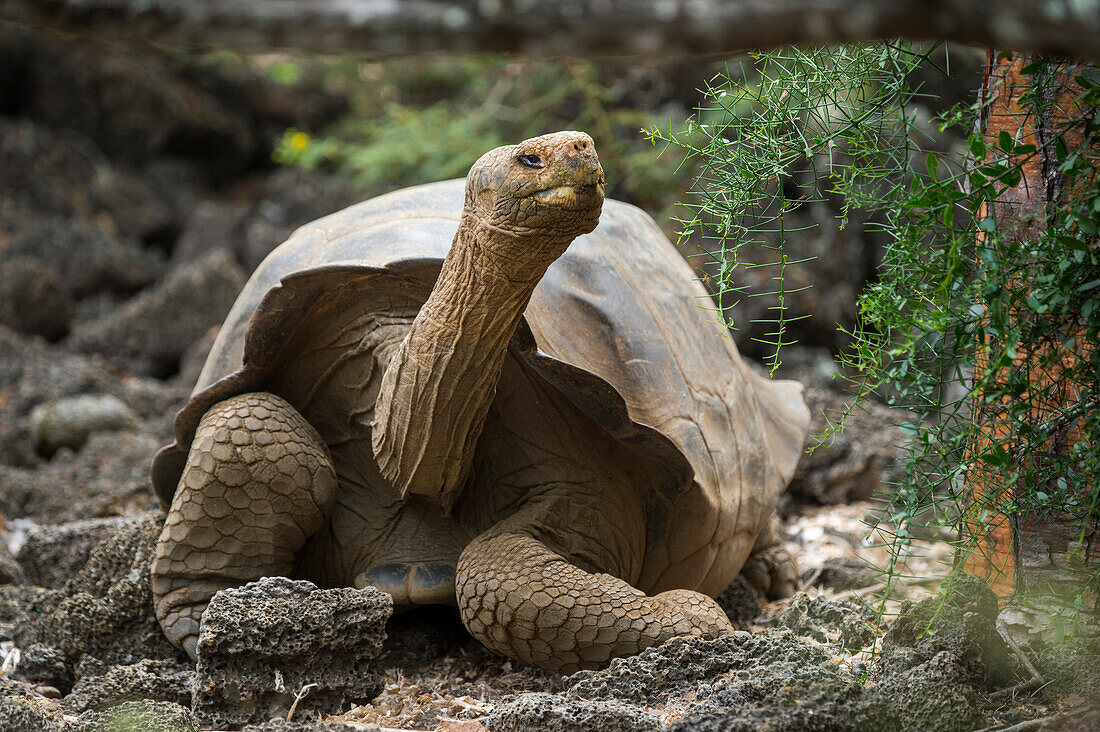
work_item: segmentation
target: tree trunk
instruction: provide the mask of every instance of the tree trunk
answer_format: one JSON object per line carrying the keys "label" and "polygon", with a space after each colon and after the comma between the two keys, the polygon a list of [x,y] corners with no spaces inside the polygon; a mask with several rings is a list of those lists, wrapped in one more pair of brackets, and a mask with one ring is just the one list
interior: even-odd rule
{"label": "tree trunk", "polygon": [[[1025,475],[1053,455],[1064,456],[1081,439],[1080,416],[1095,408],[1094,400],[1071,375],[1078,365],[1092,356],[1094,345],[1074,336],[1085,333],[1081,322],[1060,322],[1016,305],[1009,311],[1012,320],[1038,322],[1053,337],[1020,345],[1010,366],[991,367],[986,349],[979,348],[974,378],[988,377],[996,392],[1013,374],[1027,378],[1022,396],[977,399],[974,414],[984,433],[972,446],[967,480],[970,490],[968,519],[977,549],[964,555],[964,569],[984,576],[999,595],[1066,597],[1078,592],[1089,577],[1093,539],[1097,538],[1095,519],[1083,526],[1081,520],[1059,510],[1029,510],[1038,491],[1056,494],[1056,487],[1025,480],[1006,486],[1005,476],[1020,467]],[[1060,136],[1067,151],[1094,156],[1097,150],[1084,150],[1084,132],[1068,124],[1097,110],[1080,108],[1078,98],[1082,91],[1065,64],[1046,62],[1024,54],[1000,59],[991,53],[983,90],[987,107],[981,123],[990,163],[1007,134],[1014,142],[1035,145],[1035,152],[1020,157],[1020,183],[1002,192],[981,217],[993,216],[1001,242],[1035,241],[1065,213],[1065,205],[1079,189],[1097,184],[1095,172],[1087,180],[1067,178],[1059,173],[1056,138]],[[1019,303],[1026,299],[1029,279],[1026,274],[1006,282],[1006,302]],[[1028,444],[1018,428],[1021,421],[1048,428],[1050,438],[1042,444]],[[1009,457],[1005,463],[983,464],[977,456],[998,452]],[[1096,490],[1095,484],[1075,486],[1086,499]],[[1023,74],[1023,69],[1039,61],[1038,72]]]}

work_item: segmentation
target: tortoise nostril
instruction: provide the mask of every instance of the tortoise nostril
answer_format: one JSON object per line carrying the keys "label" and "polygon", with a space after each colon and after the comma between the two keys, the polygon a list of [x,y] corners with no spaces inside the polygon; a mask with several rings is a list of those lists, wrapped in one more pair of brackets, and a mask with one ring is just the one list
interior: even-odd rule
{"label": "tortoise nostril", "polygon": [[573,145],[575,151],[579,152],[587,149],[587,143],[584,141],[575,141]]}

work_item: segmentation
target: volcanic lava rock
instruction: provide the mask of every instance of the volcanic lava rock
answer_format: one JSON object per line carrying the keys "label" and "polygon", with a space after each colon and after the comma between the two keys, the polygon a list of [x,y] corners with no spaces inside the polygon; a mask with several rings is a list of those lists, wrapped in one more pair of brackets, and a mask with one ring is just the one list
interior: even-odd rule
{"label": "volcanic lava rock", "polygon": [[731,622],[738,627],[743,627],[758,617],[762,612],[759,594],[743,576],[738,575],[726,590],[719,595],[716,600]]}
{"label": "volcanic lava rock", "polygon": [[793,598],[777,621],[778,626],[787,628],[799,636],[807,637],[822,643],[833,643],[848,649],[861,649],[872,644],[875,637],[874,626],[870,624],[874,617],[869,611],[846,602],[840,602],[820,597],[813,597],[801,592]]}
{"label": "volcanic lava rock", "polygon": [[77,575],[87,562],[94,547],[118,531],[127,522],[124,517],[105,519],[92,519],[39,527],[29,531],[18,555],[18,559],[29,582],[41,587],[58,588]]}
{"label": "volcanic lava rock", "polygon": [[883,639],[884,660],[896,649],[913,649],[922,660],[929,660],[945,650],[957,658],[972,682],[997,687],[1009,683],[1013,678],[1007,647],[997,630],[998,602],[996,596],[983,580],[973,575],[959,575],[943,597],[933,597],[917,603],[904,603],[899,616]]}
{"label": "volcanic lava rock", "polygon": [[129,701],[147,701],[168,702],[183,706],[190,706],[194,671],[182,662],[143,660],[135,664],[123,665],[110,665],[86,655],[76,669],[77,680],[70,693],[64,698],[63,705],[66,712],[76,714],[91,710],[104,710]]}
{"label": "volcanic lava rock", "polygon": [[169,702],[147,701],[133,701],[123,703],[100,712],[90,712],[81,716],[73,732],[138,732],[200,732],[193,715],[186,707]]}
{"label": "volcanic lava rock", "polygon": [[75,328],[66,342],[69,346],[85,353],[97,353],[122,370],[164,378],[177,372],[181,358],[191,343],[199,339],[212,327],[222,322],[245,282],[245,273],[228,252],[216,250],[198,260],[174,270],[160,282],[146,289],[115,310]]}
{"label": "volcanic lava rock", "polygon": [[634,705],[613,701],[593,701],[564,698],[557,695],[541,693],[523,693],[496,707],[485,722],[486,727],[493,732],[524,732],[528,730],[541,730],[547,732],[587,732],[591,730],[614,730],[618,732],[644,732],[661,729],[661,725],[657,718]]}
{"label": "volcanic lava rock", "polygon": [[219,728],[267,720],[276,714],[284,717],[295,696],[308,684],[315,684],[297,706],[297,714],[339,713],[355,703],[367,703],[382,691],[383,681],[373,668],[385,638],[385,624],[392,611],[392,597],[374,588],[320,590],[310,582],[268,577],[235,589],[223,590],[215,595],[203,615],[197,648],[198,660],[192,707],[203,723]]}
{"label": "volcanic lava rock", "polygon": [[24,334],[37,335],[51,341],[59,340],[68,333],[73,310],[71,295],[54,268],[33,257],[20,256],[0,261],[4,273],[0,280],[0,323]]}
{"label": "volcanic lava rock", "polygon": [[153,614],[150,581],[150,565],[163,518],[158,513],[125,520],[114,534],[96,546],[82,570],[59,591],[42,593],[29,613],[37,619],[27,631],[27,641],[52,645],[61,649],[71,664],[76,664],[87,654],[111,664],[133,664],[145,659],[177,659],[181,653],[167,642]]}

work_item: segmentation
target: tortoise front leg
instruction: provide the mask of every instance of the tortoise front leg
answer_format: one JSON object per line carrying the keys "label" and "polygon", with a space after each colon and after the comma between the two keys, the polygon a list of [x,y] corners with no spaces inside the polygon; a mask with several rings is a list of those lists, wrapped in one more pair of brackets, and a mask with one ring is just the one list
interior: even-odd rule
{"label": "tortoise front leg", "polygon": [[156,549],[151,571],[155,613],[168,639],[195,658],[200,616],[215,592],[267,576],[288,576],[293,570],[296,556],[310,536],[319,530],[328,516],[335,497],[336,480],[329,455],[317,432],[288,402],[272,394],[260,392],[240,395],[216,404],[202,418]]}
{"label": "tortoise front leg", "polygon": [[667,591],[651,597],[612,575],[589,573],[577,567],[533,537],[522,533],[488,534],[477,537],[461,554],[456,575],[457,601],[464,624],[473,636],[495,652],[560,673],[604,667],[611,658],[632,655],[677,636],[696,635],[712,639],[735,630],[721,609],[711,597],[689,590]]}

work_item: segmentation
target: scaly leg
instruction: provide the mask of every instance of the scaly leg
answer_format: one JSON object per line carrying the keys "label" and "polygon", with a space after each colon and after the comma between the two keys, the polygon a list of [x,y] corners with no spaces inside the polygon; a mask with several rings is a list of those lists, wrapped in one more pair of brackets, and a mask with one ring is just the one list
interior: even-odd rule
{"label": "scaly leg", "polygon": [[272,394],[260,392],[240,395],[219,403],[203,415],[155,552],[151,575],[156,616],[169,640],[195,658],[200,616],[215,592],[267,576],[289,575],[293,571],[296,554],[326,520],[335,496],[336,479],[328,453],[318,434],[288,402]]}
{"label": "scaly leg", "polygon": [[733,632],[732,626],[714,599],[690,590],[673,590],[650,597],[612,575],[589,573],[577,567],[536,539],[523,533],[489,533],[479,536],[465,549],[459,561],[456,579],[458,607],[467,630],[490,649],[522,661],[563,673],[604,667],[611,658],[632,655],[677,636],[696,635],[711,638]]}

